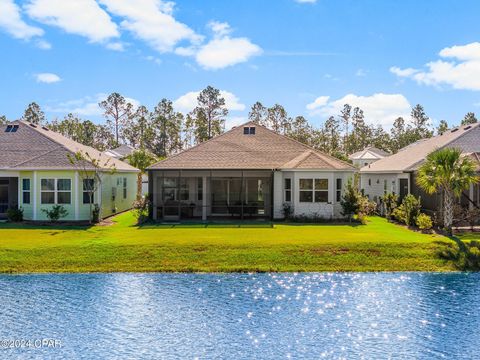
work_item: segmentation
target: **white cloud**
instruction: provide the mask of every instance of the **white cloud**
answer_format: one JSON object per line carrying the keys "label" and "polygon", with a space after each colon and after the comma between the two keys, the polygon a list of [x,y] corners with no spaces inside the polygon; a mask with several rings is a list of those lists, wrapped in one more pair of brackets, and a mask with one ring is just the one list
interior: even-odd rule
{"label": "white cloud", "polygon": [[36,81],[40,83],[44,83],[49,84],[59,82],[62,80],[57,74],[51,73],[37,73],[39,74],[35,74]]}
{"label": "white cloud", "polygon": [[[307,105],[307,109],[311,116],[319,115],[325,118],[329,116],[337,116],[343,108],[344,104],[349,104],[353,107],[360,107],[364,112],[366,122],[377,125],[381,125],[385,127],[390,127],[396,118],[400,116],[408,119],[411,107],[407,99],[402,94],[389,94],[377,93],[370,96],[360,96],[353,94],[349,94],[339,99],[329,101],[329,96],[321,96],[312,103]],[[318,99],[318,105],[315,105]]]}
{"label": "white cloud", "polygon": [[36,42],[36,46],[40,49],[45,50],[49,50],[53,47],[52,46],[48,41],[41,39],[37,41]]}
{"label": "white cloud", "polygon": [[20,12],[20,8],[11,0],[0,0],[0,27],[10,34],[14,37],[20,39],[25,39],[27,40],[37,36],[42,36],[45,32],[40,28],[29,25],[22,20]]}
{"label": "white cloud", "polygon": [[314,110],[320,107],[322,107],[326,105],[327,104],[330,97],[328,96],[319,96],[311,103],[307,104],[307,107],[306,105],[307,110]]}
{"label": "white cloud", "polygon": [[185,40],[195,43],[199,43],[203,38],[186,25],[176,20],[172,15],[174,3],[157,0],[100,0],[101,3],[105,5],[110,13],[126,19],[121,22],[121,27],[131,32],[140,39],[144,40],[154,49],[162,53],[172,51],[178,42]]}
{"label": "white cloud", "polygon": [[[197,98],[200,92],[201,91],[191,91],[181,96],[173,102],[174,108],[178,111],[182,112],[187,113],[191,111],[196,107],[197,103]],[[241,103],[237,96],[230,92],[224,90],[220,90],[220,94],[225,100],[225,105],[228,110],[233,111],[242,111],[245,109],[245,105]]]}
{"label": "white cloud", "polygon": [[363,77],[367,76],[367,71],[364,71],[366,70],[360,68],[360,69],[357,70],[355,74],[355,76],[359,77]]}
{"label": "white cloud", "polygon": [[[71,113],[81,116],[102,116],[102,109],[98,105],[98,103],[104,100],[109,96],[105,93],[100,93],[93,96],[87,96],[80,99],[69,100],[64,102],[60,102],[56,104],[51,105],[47,105],[45,108],[46,111],[54,113],[66,114]],[[141,104],[138,100],[131,98],[126,97],[125,99],[132,104],[135,109]]]}
{"label": "white cloud", "polygon": [[124,45],[122,42],[111,42],[106,44],[106,48],[107,48],[114,51],[123,51],[125,50]]}
{"label": "white cloud", "polygon": [[199,48],[195,55],[197,63],[206,69],[219,69],[223,68],[247,61],[252,57],[262,53],[262,49],[257,45],[252,43],[248,38],[242,37],[230,37],[231,29],[227,23],[223,23],[212,21],[208,25],[214,34],[213,39]]}
{"label": "white cloud", "polygon": [[225,126],[225,130],[229,130],[233,128],[234,127],[238,126],[247,122],[249,120],[245,117],[243,116],[239,116],[237,117],[228,117],[226,120]]}
{"label": "white cloud", "polygon": [[401,77],[411,78],[420,84],[436,86],[444,85],[448,85],[456,89],[463,89],[476,91],[480,90],[480,42],[476,42],[465,45],[455,46],[442,49],[438,55],[443,58],[449,58],[449,60],[442,59],[430,62],[426,64],[426,70],[418,70],[410,68],[402,69],[393,66],[390,71]]}
{"label": "white cloud", "polygon": [[317,2],[317,0],[295,0],[295,2],[303,4],[306,3],[308,3],[312,4]]}
{"label": "white cloud", "polygon": [[95,0],[70,1],[58,0],[32,0],[24,6],[28,14],[32,18],[43,23],[61,28],[68,33],[80,35],[86,37],[92,42],[103,42],[109,39],[118,37],[119,33],[116,24],[112,21],[110,17],[98,4]]}

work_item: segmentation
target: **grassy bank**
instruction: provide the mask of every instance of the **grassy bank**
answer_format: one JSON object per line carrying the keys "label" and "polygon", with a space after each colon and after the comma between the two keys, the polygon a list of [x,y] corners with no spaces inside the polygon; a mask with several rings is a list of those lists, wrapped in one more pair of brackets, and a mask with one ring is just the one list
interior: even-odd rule
{"label": "grassy bank", "polygon": [[452,244],[452,240],[442,236],[420,234],[387,222],[381,218],[370,218],[368,225],[319,225],[277,224],[272,227],[267,227],[175,226],[150,225],[137,227],[131,212],[114,217],[115,224],[110,226],[96,226],[88,228],[54,227],[37,227],[29,225],[0,224],[0,272],[100,272],[123,271],[127,272],[172,271],[216,272],[229,271],[443,271],[456,270],[451,262],[438,258],[437,253]]}

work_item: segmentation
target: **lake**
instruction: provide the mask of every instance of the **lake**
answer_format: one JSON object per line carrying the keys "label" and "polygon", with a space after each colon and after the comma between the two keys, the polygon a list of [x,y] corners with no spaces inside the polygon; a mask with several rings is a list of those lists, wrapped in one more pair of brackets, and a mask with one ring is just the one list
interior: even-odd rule
{"label": "lake", "polygon": [[443,358],[470,359],[477,357],[479,352],[478,337],[480,326],[480,274],[476,273],[331,273],[279,274],[141,274],[120,273],[114,274],[0,275],[0,339],[5,349],[0,349],[0,358],[131,359],[213,358],[217,359],[346,358],[384,359],[389,358],[439,359]]}

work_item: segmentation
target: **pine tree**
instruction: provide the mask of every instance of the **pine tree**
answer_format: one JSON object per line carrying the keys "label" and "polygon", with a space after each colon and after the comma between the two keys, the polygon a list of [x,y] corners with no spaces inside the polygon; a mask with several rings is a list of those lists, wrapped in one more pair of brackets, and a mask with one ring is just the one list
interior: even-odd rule
{"label": "pine tree", "polygon": [[225,105],[225,99],[220,95],[220,91],[210,86],[209,86],[203,90],[202,90],[197,98],[198,103],[195,109],[191,112],[191,116],[194,120],[195,128],[195,134],[196,142],[199,143],[207,140],[219,134],[223,133],[228,110]]}
{"label": "pine tree", "polygon": [[35,102],[31,102],[27,107],[22,118],[22,120],[35,124],[41,124],[46,121],[45,120],[45,115],[38,104]]}
{"label": "pine tree", "polygon": [[123,96],[115,92],[110,94],[107,99],[99,103],[100,108],[104,109],[104,116],[106,120],[107,125],[114,135],[117,145],[120,144],[120,141],[124,142],[125,138],[124,129],[129,127],[128,123],[131,121],[133,114],[133,105],[126,100]]}
{"label": "pine tree", "polygon": [[472,112],[468,112],[465,116],[463,120],[462,118],[461,125],[465,125],[477,123],[478,121],[475,115],[476,114]]}
{"label": "pine tree", "polygon": [[437,135],[440,135],[446,132],[449,128],[448,124],[446,120],[441,120],[437,128]]}
{"label": "pine tree", "polygon": [[267,124],[267,110],[265,106],[263,106],[261,102],[257,101],[254,105],[252,105],[251,109],[248,115],[249,120],[254,122],[260,125],[266,126]]}

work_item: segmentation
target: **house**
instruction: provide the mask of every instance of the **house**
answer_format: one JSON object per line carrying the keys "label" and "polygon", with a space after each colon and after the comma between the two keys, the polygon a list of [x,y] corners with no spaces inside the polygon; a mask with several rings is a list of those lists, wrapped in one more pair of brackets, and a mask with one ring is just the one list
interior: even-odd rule
{"label": "house", "polygon": [[352,161],[353,165],[359,168],[366,166],[374,162],[390,155],[391,154],[387,152],[372,146],[369,146],[362,150],[354,153],[349,156],[349,159]]}
{"label": "house", "polygon": [[341,207],[340,202],[344,186],[347,180],[352,177],[356,170],[353,166],[252,122],[248,122],[225,133],[152,165],[148,170],[149,178],[149,192],[152,202],[151,216],[156,220],[170,220],[193,219],[206,220],[222,218],[233,219],[282,219],[284,215],[284,206],[291,210],[292,215],[329,218],[340,217]]}
{"label": "house", "polygon": [[[61,220],[76,221],[89,220],[90,202],[88,190],[90,179],[83,179],[78,167],[69,161],[68,156],[80,151],[98,160],[102,166],[108,161],[109,162],[102,178],[102,183],[94,197],[93,202],[100,205],[102,217],[129,209],[136,197],[136,181],[138,170],[126,163],[106,155],[92,148],[80,144],[46,128],[22,121],[16,121],[9,124],[0,126],[0,151],[3,155],[0,159],[0,216],[5,217],[8,208],[21,207],[24,211],[24,220],[46,220],[46,215],[41,209],[47,209],[56,204],[64,206],[69,215]],[[111,175],[111,166],[116,167],[116,172]],[[86,168],[92,166],[87,163]]]}
{"label": "house", "polygon": [[[402,149],[397,153],[360,168],[360,186],[363,192],[372,200],[378,202],[381,196],[389,192],[399,194],[400,199],[410,193],[421,197],[424,210],[436,211],[440,208],[441,200],[441,194],[429,195],[423,192],[416,183],[417,171],[424,162],[428,154],[436,150],[449,147],[461,149],[466,156],[472,153],[480,152],[480,123],[457,127],[433,138],[421,140]],[[478,194],[479,184],[474,184],[462,197],[462,202],[466,201],[473,206],[479,206],[478,196],[474,200],[474,193]]]}
{"label": "house", "polygon": [[[131,154],[136,151],[136,149],[129,145],[123,144],[113,149],[107,150],[105,152],[106,155],[113,157],[120,160],[128,162],[128,159],[125,159]],[[148,177],[145,173],[142,176],[142,195],[146,195],[148,192]]]}

